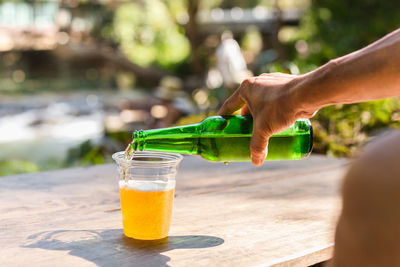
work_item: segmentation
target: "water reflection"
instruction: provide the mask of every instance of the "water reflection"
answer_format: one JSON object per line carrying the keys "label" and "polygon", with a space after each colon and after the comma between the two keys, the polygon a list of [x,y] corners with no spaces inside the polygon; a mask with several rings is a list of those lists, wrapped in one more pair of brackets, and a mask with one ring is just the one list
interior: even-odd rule
{"label": "water reflection", "polygon": [[[90,94],[78,94],[72,97],[54,96],[33,96],[15,99],[0,104],[0,158],[10,157],[25,158],[38,162],[42,159],[50,158],[64,158],[67,150],[71,147],[79,144],[88,139],[93,140],[99,139],[103,135],[104,129],[104,113],[102,105],[97,96]],[[26,155],[27,151],[32,155]],[[40,150],[40,154],[35,152]]]}

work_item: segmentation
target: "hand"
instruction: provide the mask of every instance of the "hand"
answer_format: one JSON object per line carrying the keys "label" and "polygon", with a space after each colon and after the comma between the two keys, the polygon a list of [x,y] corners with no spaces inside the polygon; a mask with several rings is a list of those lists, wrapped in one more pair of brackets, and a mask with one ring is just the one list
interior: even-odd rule
{"label": "hand", "polygon": [[262,164],[266,158],[268,141],[270,136],[285,129],[295,122],[295,120],[301,117],[311,117],[313,114],[306,114],[297,109],[295,90],[297,85],[302,80],[301,76],[278,73],[272,73],[270,74],[263,74],[257,77],[249,78],[243,81],[238,89],[228,98],[220,109],[218,114],[223,115],[229,115],[241,108],[242,115],[252,114],[253,120],[253,132],[250,147],[252,163],[257,166]]}

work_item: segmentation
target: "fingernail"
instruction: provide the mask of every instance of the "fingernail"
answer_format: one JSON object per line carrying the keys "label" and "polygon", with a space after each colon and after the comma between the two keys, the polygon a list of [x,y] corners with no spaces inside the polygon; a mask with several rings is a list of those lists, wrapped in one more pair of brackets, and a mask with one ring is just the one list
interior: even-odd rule
{"label": "fingernail", "polygon": [[257,158],[253,157],[255,158],[252,158],[252,161],[254,165],[258,166],[262,164],[263,163],[263,159],[258,157]]}
{"label": "fingernail", "polygon": [[264,152],[261,156],[253,157],[252,156],[252,161],[254,164],[255,165],[259,166],[264,162],[266,158],[268,153],[268,149],[266,148]]}

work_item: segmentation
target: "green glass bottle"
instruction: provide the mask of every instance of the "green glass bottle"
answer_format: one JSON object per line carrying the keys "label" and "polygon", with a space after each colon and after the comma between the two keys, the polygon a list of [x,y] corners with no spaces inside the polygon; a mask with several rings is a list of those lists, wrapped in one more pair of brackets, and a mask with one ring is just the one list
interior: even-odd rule
{"label": "green glass bottle", "polygon": [[[130,144],[133,151],[155,151],[172,152],[193,155],[199,155],[207,160],[214,161],[228,162],[235,161],[251,161],[249,147],[252,133],[253,121],[252,116],[213,116],[205,119],[200,123],[169,128],[135,131],[133,134],[133,142]],[[273,135],[269,140],[267,160],[291,160],[300,159],[308,156],[312,148],[312,128],[308,119],[302,119],[296,121],[293,125],[280,133]]]}

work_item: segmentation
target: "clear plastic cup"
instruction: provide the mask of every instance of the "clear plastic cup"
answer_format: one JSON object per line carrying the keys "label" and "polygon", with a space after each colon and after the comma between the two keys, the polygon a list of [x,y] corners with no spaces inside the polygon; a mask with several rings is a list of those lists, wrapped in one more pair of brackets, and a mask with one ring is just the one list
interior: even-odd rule
{"label": "clear plastic cup", "polygon": [[173,205],[175,186],[175,178],[178,166],[183,157],[179,154],[171,153],[144,151],[136,152],[131,160],[124,159],[124,151],[114,153],[112,157],[118,165],[118,169],[120,176],[119,184],[122,218],[124,233],[127,237],[143,240],[150,240],[161,239],[167,237],[169,231]]}

